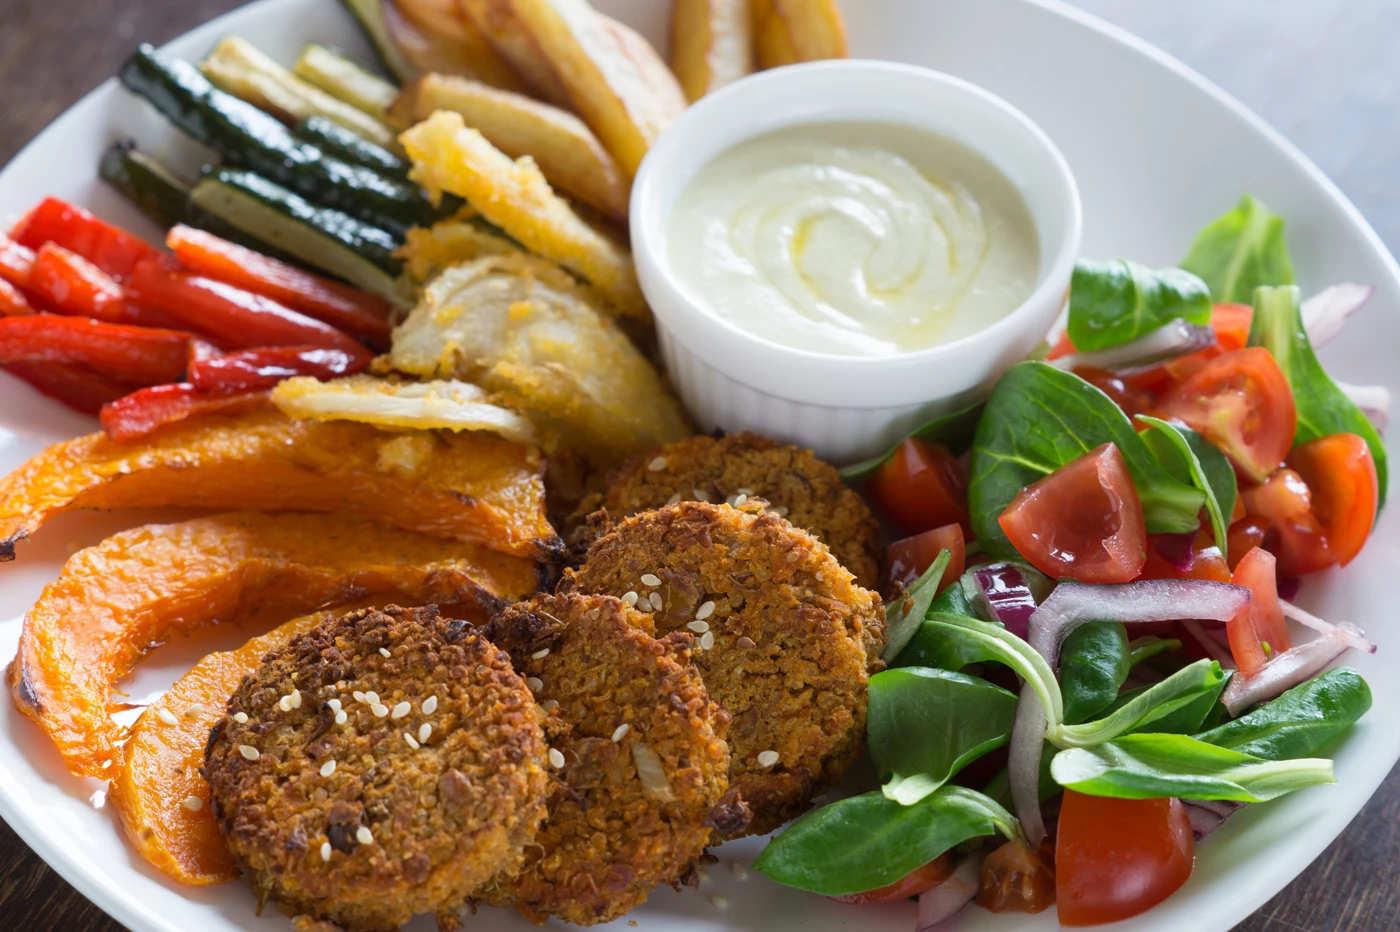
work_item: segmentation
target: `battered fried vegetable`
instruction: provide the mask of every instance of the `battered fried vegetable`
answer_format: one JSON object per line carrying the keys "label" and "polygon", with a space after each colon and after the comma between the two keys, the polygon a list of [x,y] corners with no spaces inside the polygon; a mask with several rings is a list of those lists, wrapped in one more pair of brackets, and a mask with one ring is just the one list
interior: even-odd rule
{"label": "battered fried vegetable", "polygon": [[392,16],[386,15],[391,33],[398,42],[400,51],[423,72],[441,72],[479,80],[492,86],[514,91],[524,91],[524,86],[514,69],[497,52],[493,44],[459,6],[458,0],[394,0],[383,5],[398,10],[413,28],[412,32],[397,28]]}
{"label": "battered fried vegetable", "polygon": [[682,411],[655,370],[613,322],[595,312],[567,276],[542,261],[516,256],[483,259],[446,271],[425,290],[420,304],[395,332],[389,363],[394,369],[423,378],[452,378],[473,382],[490,391],[495,402],[529,415],[541,432],[579,451],[603,469],[663,442],[687,436],[691,432]]}
{"label": "battered fried vegetable", "polygon": [[845,57],[849,55],[844,20],[836,0],[751,0],[754,40],[760,68],[769,68],[810,61]]}
{"label": "battered fried vegetable", "polygon": [[348,512],[424,533],[480,543],[504,553],[549,557],[563,548],[544,515],[543,462],[537,450],[482,433],[442,434],[392,434],[363,424],[293,420],[278,412],[259,412],[238,417],[195,420],[165,428],[140,443],[117,443],[99,433],[53,445],[0,481],[0,561],[14,559],[16,543],[34,532],[53,516],[68,510],[166,506]]}
{"label": "battered fried vegetable", "polygon": [[124,706],[114,696],[114,686],[152,649],[174,634],[191,632],[213,623],[293,616],[321,608],[380,596],[412,604],[469,602],[525,597],[537,588],[539,577],[534,563],[477,547],[382,526],[348,516],[239,513],[169,525],[151,525],[124,532],[75,554],[26,616],[16,658],[7,674],[16,705],[55,741],[71,773],[86,776],[105,776],[124,732],[109,716]]}
{"label": "battered fried vegetable", "polygon": [[415,228],[408,232],[405,244],[397,253],[404,260],[406,271],[418,283],[426,283],[451,266],[484,257],[519,254],[521,250],[512,241],[483,229],[482,225],[460,217],[456,219],[442,221],[429,228]]}
{"label": "battered fried vegetable", "polygon": [[483,630],[487,638],[510,654],[515,669],[528,677],[537,701],[550,712],[545,729],[549,744],[563,756],[548,811],[520,875],[486,895],[488,903],[513,904],[536,922],[551,916],[584,926],[610,921],[645,901],[654,887],[679,880],[697,863],[711,834],[711,814],[728,785],[729,750],[723,738],[729,719],[710,699],[690,659],[688,636],[673,634],[659,641],[650,635],[652,619],[609,596],[541,596],[506,609]]}
{"label": "battered fried vegetable", "polygon": [[569,106],[569,96],[554,68],[516,13],[512,0],[458,0],[460,10],[478,29],[528,86],[536,97],[558,106]]}
{"label": "battered fried vegetable", "polygon": [[753,515],[726,505],[683,503],[627,518],[593,545],[582,568],[567,573],[559,590],[635,598],[638,609],[649,608],[658,633],[682,630],[694,621],[700,630],[695,657],[710,696],[734,718],[729,734],[731,787],[754,812],[749,833],[768,832],[807,809],[813,795],[836,780],[860,753],[863,742],[868,671],[878,668],[877,654],[885,635],[879,598],[858,586],[821,543],[773,513]]}
{"label": "battered fried vegetable", "polygon": [[267,657],[256,673],[243,681],[210,738],[205,764],[215,812],[239,864],[249,873],[260,902],[275,898],[283,909],[334,922],[349,932],[394,929],[421,911],[438,914],[441,927],[453,928],[456,911],[500,874],[514,872],[542,817],[549,783],[539,709],[505,655],[464,621],[440,618],[435,610],[387,608],[354,613],[316,627]]}
{"label": "battered fried vegetable", "polygon": [[649,319],[649,311],[642,297],[630,253],[617,241],[586,223],[552,189],[530,157],[513,160],[490,143],[479,131],[467,128],[459,114],[440,111],[400,136],[415,165],[409,176],[432,193],[450,192],[466,199],[480,214],[530,251],[584,278],[607,302],[616,314]]}
{"label": "battered fried vegetable", "polygon": [[711,92],[752,72],[753,62],[749,0],[675,0],[672,13],[672,66],[689,100],[693,102]]}

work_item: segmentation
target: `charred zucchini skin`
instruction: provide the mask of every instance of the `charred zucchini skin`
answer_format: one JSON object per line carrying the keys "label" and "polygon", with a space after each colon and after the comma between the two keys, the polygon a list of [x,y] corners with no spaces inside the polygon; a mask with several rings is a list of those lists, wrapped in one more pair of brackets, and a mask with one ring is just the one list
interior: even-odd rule
{"label": "charred zucchini skin", "polygon": [[278,119],[214,87],[193,65],[158,53],[152,46],[143,43],[121,69],[120,80],[130,90],[146,99],[185,133],[219,151],[230,164],[250,169],[313,201],[331,207],[400,236],[413,226],[430,224],[437,215],[423,191],[413,185],[384,176],[368,168],[331,157],[316,146],[297,138]]}
{"label": "charred zucchini skin", "polygon": [[294,130],[296,136],[338,159],[368,168],[386,177],[407,182],[409,165],[393,153],[386,149],[325,117],[311,116],[299,123]]}

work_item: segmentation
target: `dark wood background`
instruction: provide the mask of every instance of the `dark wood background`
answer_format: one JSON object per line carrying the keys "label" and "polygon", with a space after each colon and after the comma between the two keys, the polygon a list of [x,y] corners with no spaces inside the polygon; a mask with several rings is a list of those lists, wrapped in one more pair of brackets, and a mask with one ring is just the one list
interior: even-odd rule
{"label": "dark wood background", "polygon": [[[1400,251],[1400,21],[1398,0],[1078,0],[1078,5],[1147,38],[1192,65],[1242,99],[1304,149],[1360,207],[1392,250]],[[137,41],[163,42],[240,3],[235,0],[0,0],[0,88],[5,92],[0,117],[0,164],[5,163],[35,134],[82,95],[112,74]],[[1349,828],[1305,873],[1238,928],[1237,932],[1378,932],[1400,928],[1400,771],[1398,767]],[[0,928],[28,932],[120,932],[121,928],[59,878],[0,822]]]}

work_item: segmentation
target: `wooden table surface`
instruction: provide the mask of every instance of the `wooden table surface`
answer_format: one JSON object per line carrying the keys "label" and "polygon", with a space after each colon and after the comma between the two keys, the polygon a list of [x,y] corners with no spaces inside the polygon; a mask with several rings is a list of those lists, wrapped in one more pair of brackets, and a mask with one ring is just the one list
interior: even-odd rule
{"label": "wooden table surface", "polygon": [[[1156,43],[1231,91],[1297,143],[1358,205],[1393,251],[1400,251],[1400,58],[1400,2],[1381,0],[1078,0],[1079,5]],[[138,41],[163,42],[239,4],[239,0],[112,0],[81,4],[51,0],[0,0],[0,86],[7,92],[0,116],[0,165],[8,161],[24,143],[81,96],[111,74]],[[1351,825],[1306,872],[1238,928],[1239,932],[1378,932],[1400,928],[1400,771],[1398,767]],[[30,932],[120,932],[121,927],[73,890],[0,823],[0,929]]]}

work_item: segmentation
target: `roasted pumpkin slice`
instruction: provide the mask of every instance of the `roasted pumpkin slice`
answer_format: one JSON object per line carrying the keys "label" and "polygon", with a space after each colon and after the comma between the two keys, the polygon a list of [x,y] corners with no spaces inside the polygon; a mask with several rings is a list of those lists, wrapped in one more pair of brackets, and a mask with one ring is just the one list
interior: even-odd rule
{"label": "roasted pumpkin slice", "polygon": [[211,417],[167,428],[139,443],[117,443],[99,432],[52,446],[0,481],[0,561],[15,559],[15,543],[36,531],[49,517],[68,510],[168,506],[351,513],[435,536],[475,542],[506,553],[544,558],[560,555],[563,547],[544,514],[543,460],[537,449],[484,433],[393,433],[355,422],[296,420],[277,412],[260,412],[237,417]]}
{"label": "roasted pumpkin slice", "polygon": [[153,647],[176,635],[218,622],[286,618],[324,608],[372,599],[413,605],[491,603],[522,598],[539,587],[537,564],[521,558],[342,515],[236,513],[169,525],[152,525],[129,530],[75,554],[25,618],[16,658],[9,670],[9,683],[18,708],[41,726],[57,745],[71,773],[106,778],[124,733],[110,715],[124,706],[114,697],[115,686]]}

